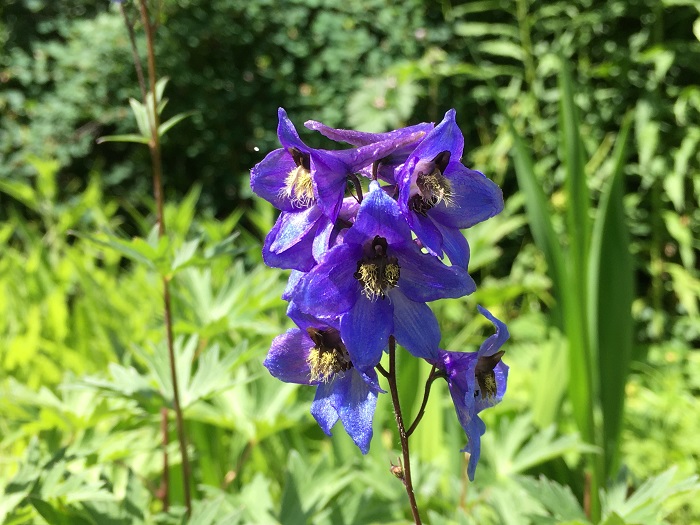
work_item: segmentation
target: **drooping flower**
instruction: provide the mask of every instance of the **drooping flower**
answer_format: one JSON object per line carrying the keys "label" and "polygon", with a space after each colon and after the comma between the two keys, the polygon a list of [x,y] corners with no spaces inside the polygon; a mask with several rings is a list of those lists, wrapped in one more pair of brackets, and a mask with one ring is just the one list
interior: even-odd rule
{"label": "drooping flower", "polygon": [[294,311],[294,305],[290,305],[289,316],[299,325],[274,339],[264,364],[273,376],[285,382],[317,386],[316,394],[311,406],[311,412],[321,428],[327,435],[331,435],[331,429],[339,419],[350,436],[364,455],[368,452],[372,435],[372,422],[379,392],[383,392],[379,386],[376,372],[372,369],[361,370],[355,367],[341,338],[336,321],[321,320]]}
{"label": "drooping flower", "polygon": [[464,138],[455,120],[455,109],[447,111],[444,118],[413,151],[396,175],[399,191],[398,203],[402,212],[417,237],[430,253],[440,257],[446,253],[453,264],[466,267],[469,257],[469,247],[460,229],[467,228],[498,214],[503,208],[503,199],[501,189],[481,173],[464,167],[460,162],[464,146]]}
{"label": "drooping flower", "polygon": [[340,332],[353,362],[360,368],[372,368],[378,363],[391,335],[416,357],[430,359],[438,358],[439,327],[435,316],[425,302],[443,298],[456,298],[473,292],[476,286],[463,267],[445,266],[436,257],[422,253],[412,239],[407,223],[402,219],[397,203],[382,189],[377,181],[370,183],[370,191],[361,204],[354,225],[346,231],[343,242],[329,250],[314,269],[302,276],[287,297],[302,311],[318,317],[340,318]]}
{"label": "drooping flower", "polygon": [[507,326],[479,305],[479,312],[494,324],[496,332],[485,340],[477,352],[451,352],[440,350],[440,359],[432,363],[445,371],[450,392],[459,421],[467,435],[468,441],[466,447],[461,451],[470,453],[468,468],[469,479],[473,481],[476,467],[480,457],[481,445],[481,437],[485,432],[485,424],[478,415],[482,410],[494,406],[502,400],[507,385],[508,367],[500,360],[504,353],[500,348],[510,338]]}

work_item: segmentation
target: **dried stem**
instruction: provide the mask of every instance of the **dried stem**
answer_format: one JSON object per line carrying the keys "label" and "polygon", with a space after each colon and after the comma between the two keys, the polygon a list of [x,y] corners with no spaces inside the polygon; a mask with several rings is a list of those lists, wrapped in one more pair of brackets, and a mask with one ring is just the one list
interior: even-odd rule
{"label": "dried stem", "polygon": [[396,379],[396,367],[395,358],[396,342],[394,336],[390,336],[389,341],[389,370],[387,376],[393,403],[395,416],[399,432],[403,456],[403,480],[409,500],[415,525],[422,525],[416,501],[412,483],[409,453],[409,449],[408,436],[405,429],[401,412]]}

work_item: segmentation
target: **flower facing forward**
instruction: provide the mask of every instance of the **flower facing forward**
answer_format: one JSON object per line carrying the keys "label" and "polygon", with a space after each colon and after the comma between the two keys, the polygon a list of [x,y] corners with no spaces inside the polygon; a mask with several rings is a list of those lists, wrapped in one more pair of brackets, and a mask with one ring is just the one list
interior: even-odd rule
{"label": "flower facing forward", "polygon": [[362,371],[355,367],[340,336],[336,323],[315,319],[311,316],[295,313],[292,304],[289,314],[298,325],[274,339],[264,364],[273,376],[285,382],[317,386],[316,394],[310,411],[326,435],[331,435],[331,429],[340,418],[346,431],[364,454],[368,452],[372,435],[372,420],[376,406],[378,393],[382,392],[378,384],[376,372],[372,369]]}
{"label": "flower facing forward", "polygon": [[314,269],[302,276],[287,296],[300,310],[321,318],[340,318],[340,333],[353,362],[361,368],[372,368],[378,363],[391,335],[415,357],[430,359],[437,359],[440,333],[436,318],[425,302],[445,298],[461,297],[474,291],[475,285],[463,267],[443,265],[436,257],[422,253],[411,237],[410,230],[400,214],[397,203],[380,186],[377,181],[370,183],[370,192],[361,203],[355,223],[345,234],[342,243],[330,249]]}
{"label": "flower facing forward", "polygon": [[508,366],[501,362],[501,358],[504,352],[499,350],[509,337],[509,333],[504,323],[497,319],[485,309],[479,306],[479,312],[494,324],[496,332],[484,341],[478,352],[449,352],[440,350],[440,361],[433,363],[446,373],[450,393],[461,425],[467,434],[468,442],[463,452],[469,452],[468,477],[473,482],[476,467],[480,457],[480,440],[485,431],[485,425],[478,415],[483,410],[499,403],[505,394],[508,372]]}

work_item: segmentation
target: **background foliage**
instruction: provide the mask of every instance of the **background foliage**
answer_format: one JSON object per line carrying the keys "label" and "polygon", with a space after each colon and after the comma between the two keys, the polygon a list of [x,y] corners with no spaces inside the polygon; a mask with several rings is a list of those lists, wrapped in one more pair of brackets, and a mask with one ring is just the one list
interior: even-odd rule
{"label": "background foliage", "polygon": [[[593,523],[692,523],[700,521],[696,476],[700,462],[695,413],[700,382],[700,276],[696,267],[700,234],[700,12],[695,2],[681,0],[537,2],[525,0],[458,2],[412,1],[391,6],[384,2],[189,0],[162,3],[157,36],[159,73],[170,77],[166,117],[194,109],[195,115],[172,129],[163,143],[169,237],[160,243],[154,232],[147,152],[130,144],[94,144],[97,136],[135,131],[126,98],[138,95],[123,20],[107,2],[15,0],[0,5],[0,235],[0,523],[180,523],[182,513],[177,448],[170,428],[171,509],[165,513],[157,496],[162,470],[160,410],[172,397],[166,369],[159,273],[171,275],[183,399],[197,487],[193,523],[405,523],[409,515],[402,486],[387,471],[399,450],[388,400],[380,399],[371,453],[363,458],[341,429],[326,439],[307,412],[312,392],[272,380],[260,364],[272,338],[287,327],[281,293],[287,276],[262,266],[259,242],[274,220],[274,210],[249,195],[247,170],[276,144],[276,108],[283,105],[297,124],[311,118],[333,125],[378,130],[440,117],[454,106],[467,141],[465,163],[489,175],[504,188],[506,212],[465,232],[472,249],[471,271],[481,288],[472,296],[435,305],[447,350],[473,350],[488,328],[470,313],[478,302],[508,322],[512,336],[506,356],[511,372],[508,397],[486,416],[488,427],[476,482],[469,485],[460,448],[465,444],[444,384],[435,384],[425,419],[412,439],[419,504],[429,523],[589,523],[584,503],[586,473],[595,472]],[[403,408],[416,414],[428,370],[409,360],[399,361]],[[627,277],[632,285],[631,306],[589,310],[596,296],[585,284],[607,282],[610,291]],[[629,356],[616,344],[593,345],[593,335],[608,329],[612,341],[627,326]],[[610,397],[625,401],[617,430],[604,423],[617,409]],[[309,132],[308,143],[324,144]]]}

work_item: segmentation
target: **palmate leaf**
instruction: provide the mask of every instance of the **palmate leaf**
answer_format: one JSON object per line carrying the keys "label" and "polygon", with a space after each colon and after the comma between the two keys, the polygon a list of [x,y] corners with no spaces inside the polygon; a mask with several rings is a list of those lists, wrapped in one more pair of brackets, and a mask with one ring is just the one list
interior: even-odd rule
{"label": "palmate leaf", "polygon": [[[123,256],[136,262],[144,264],[148,267],[164,275],[170,271],[169,253],[170,247],[170,242],[168,237],[158,237],[155,227],[148,239],[144,239],[140,237],[135,237],[131,239],[124,239],[106,231],[98,236],[72,230],[68,232],[77,237],[85,239],[95,244],[115,251],[119,253]],[[152,235],[155,230],[157,235]]]}
{"label": "palmate leaf", "polygon": [[664,509],[664,505],[669,498],[685,492],[700,492],[699,476],[694,475],[677,482],[673,481],[678,467],[674,466],[659,475],[649,479],[630,495],[628,485],[624,481],[615,485],[601,496],[603,516],[606,517],[614,513],[624,519],[626,523],[638,524],[659,523],[668,512]]}
{"label": "palmate leaf", "polygon": [[520,416],[512,420],[502,419],[498,432],[487,433],[482,442],[482,456],[487,458],[499,477],[506,478],[523,473],[529,469],[570,452],[586,453],[595,452],[595,448],[582,442],[577,434],[556,437],[556,427],[553,425],[533,434],[534,429],[529,416]]}
{"label": "palmate leaf", "polygon": [[[552,519],[551,523],[562,523],[562,521],[578,523],[589,523],[583,510],[576,497],[569,487],[561,485],[555,481],[550,480],[541,475],[538,480],[528,477],[522,477],[518,479],[519,485],[525,489],[530,495],[534,499],[541,503],[550,514]],[[544,517],[538,516],[533,520],[538,523],[545,523],[548,521],[539,521]]]}
{"label": "palmate leaf", "polygon": [[157,414],[165,402],[165,399],[157,385],[152,379],[130,366],[124,366],[114,363],[110,363],[109,370],[110,379],[98,377],[87,377],[83,379],[83,384],[87,387],[97,390],[106,395],[119,397],[135,401],[140,408],[151,414]]}

